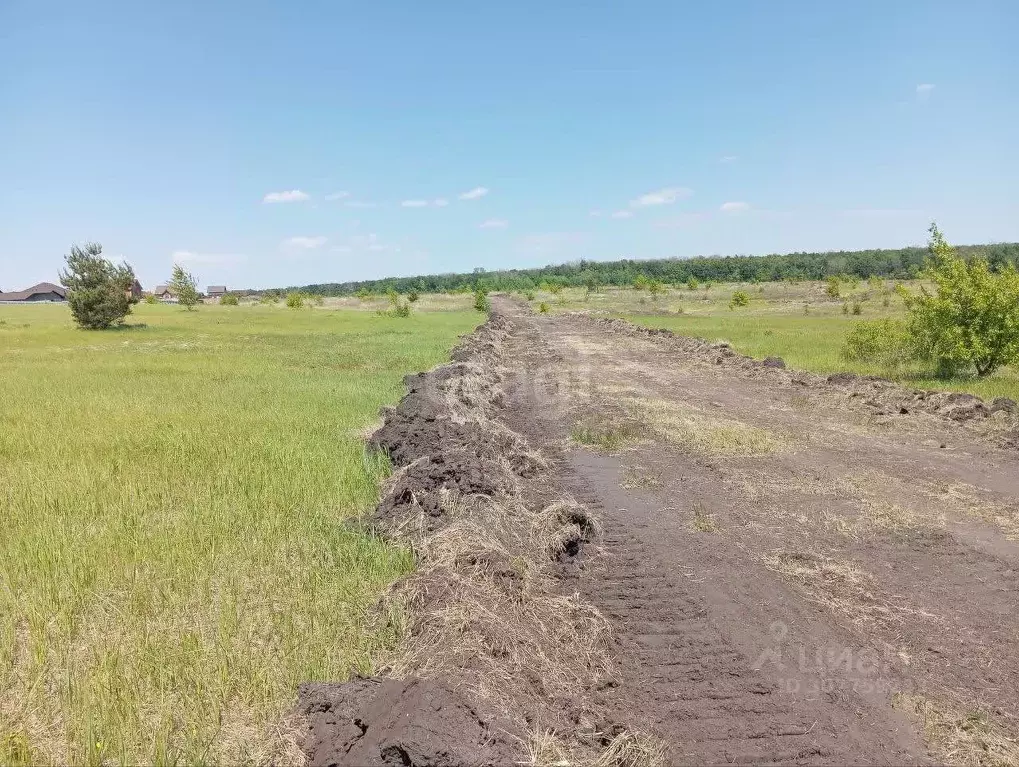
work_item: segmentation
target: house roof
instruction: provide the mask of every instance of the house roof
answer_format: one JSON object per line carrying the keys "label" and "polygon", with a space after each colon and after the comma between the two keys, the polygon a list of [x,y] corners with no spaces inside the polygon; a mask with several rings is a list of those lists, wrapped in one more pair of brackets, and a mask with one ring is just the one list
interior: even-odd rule
{"label": "house roof", "polygon": [[227,291],[226,286],[208,286],[207,291],[209,294],[218,293],[226,293]]}
{"label": "house roof", "polygon": [[62,298],[66,298],[66,291],[63,287],[47,282],[42,282],[22,291],[4,293],[0,293],[0,301],[16,301],[25,300],[36,294],[45,293],[55,293]]}
{"label": "house roof", "polygon": [[169,285],[161,284],[156,286],[153,292],[156,295],[160,295],[167,292],[173,292],[169,290]]}

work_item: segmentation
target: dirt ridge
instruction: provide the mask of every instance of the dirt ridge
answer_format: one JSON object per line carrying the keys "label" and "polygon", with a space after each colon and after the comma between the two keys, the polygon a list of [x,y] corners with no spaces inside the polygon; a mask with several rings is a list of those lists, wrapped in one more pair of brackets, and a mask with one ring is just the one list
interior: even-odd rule
{"label": "dirt ridge", "polygon": [[584,600],[563,590],[561,578],[581,567],[600,525],[581,504],[549,492],[549,462],[499,419],[508,362],[504,357],[504,343],[514,329],[512,320],[497,310],[451,353],[452,362],[404,379],[408,392],[396,407],[383,410],[384,423],[369,440],[370,447],[388,452],[396,471],[383,487],[382,499],[367,523],[382,535],[414,549],[418,565],[414,573],[394,586],[378,612],[406,622],[399,647],[380,677],[337,684],[308,684],[300,688],[296,713],[304,724],[301,747],[312,764],[514,764],[545,749],[593,763],[623,735],[633,741],[635,733],[607,719],[597,691],[611,686],[613,672],[608,622]]}
{"label": "dirt ridge", "polygon": [[680,335],[668,329],[648,328],[622,319],[597,317],[581,312],[564,315],[597,325],[614,333],[649,338],[671,345],[677,351],[723,367],[736,368],[744,375],[770,376],[788,381],[792,385],[826,389],[852,400],[856,400],[875,415],[908,415],[915,412],[925,413],[961,423],[998,417],[997,430],[1001,444],[1019,447],[1019,405],[1012,399],[1000,397],[987,401],[973,394],[909,388],[885,378],[844,372],[825,375],[789,369],[781,358],[771,357],[761,360],[739,353],[726,342],[714,343],[699,337]]}

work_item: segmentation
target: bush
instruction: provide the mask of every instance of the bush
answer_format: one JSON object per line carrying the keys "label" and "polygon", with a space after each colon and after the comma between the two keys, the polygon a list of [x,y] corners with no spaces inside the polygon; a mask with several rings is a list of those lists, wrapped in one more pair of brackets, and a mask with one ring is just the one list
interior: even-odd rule
{"label": "bush", "polygon": [[299,292],[291,292],[287,294],[285,301],[287,307],[293,309],[298,309],[303,308],[305,303],[303,294]]}
{"label": "bush", "polygon": [[541,302],[538,310],[540,314],[548,314],[549,310],[548,304],[544,302]]}
{"label": "bush", "polygon": [[649,285],[649,281],[647,277],[643,275],[638,275],[635,279],[633,284],[633,288],[638,291],[642,291],[646,289]]}
{"label": "bush", "polygon": [[691,276],[687,282],[687,286],[690,291],[696,291],[699,285],[698,281],[695,277]]}
{"label": "bush", "polygon": [[657,298],[664,290],[664,286],[662,282],[656,279],[654,280],[649,280],[646,285],[648,292],[652,297]]}
{"label": "bush", "polygon": [[906,324],[901,320],[885,318],[878,320],[855,322],[847,334],[842,351],[843,358],[849,361],[874,363],[888,369],[893,369],[905,361],[915,357],[910,341],[910,337]]}
{"label": "bush", "polygon": [[836,299],[841,298],[841,288],[839,278],[834,276],[828,278],[825,291],[829,298]]}
{"label": "bush", "polygon": [[1011,263],[995,275],[985,259],[977,258],[967,261],[958,256],[935,224],[931,223],[929,247],[931,256],[921,277],[934,282],[935,289],[933,294],[924,286],[916,296],[903,291],[908,313],[908,328],[918,353],[935,364],[939,375],[949,377],[961,371],[974,369],[979,377],[990,375],[1002,366],[1019,362],[1019,272]]}
{"label": "bush", "polygon": [[842,311],[843,315],[848,315],[849,313],[849,303],[844,301],[842,304]]}
{"label": "bush", "polygon": [[70,254],[65,257],[67,268],[59,274],[61,283],[67,290],[67,298],[74,321],[82,329],[106,329],[116,324],[121,324],[131,311],[131,307],[137,300],[132,295],[131,290],[136,278],[131,267],[124,263],[118,266],[102,257],[102,246],[98,243],[86,243],[81,247],[73,244]]}
{"label": "bush", "polygon": [[408,294],[407,298],[408,302],[413,303],[417,302],[421,296],[417,290],[411,290]]}
{"label": "bush", "polygon": [[365,288],[361,288],[354,294],[359,300],[364,301],[368,300],[372,298],[372,293]]}
{"label": "bush", "polygon": [[490,304],[487,296],[487,292],[483,289],[480,288],[476,290],[473,306],[475,310],[485,313],[489,312],[490,308]]}
{"label": "bush", "polygon": [[147,304],[155,304],[160,303],[154,294],[147,294],[144,298],[144,302]]}
{"label": "bush", "polygon": [[219,301],[220,305],[229,306],[239,306],[239,300],[237,296],[233,294],[226,294],[221,297]]}
{"label": "bush", "polygon": [[530,302],[534,300],[535,296],[534,292],[532,291],[527,291],[525,295],[526,300]]}
{"label": "bush", "polygon": [[862,305],[860,301],[854,301],[852,305],[852,314],[858,316],[862,314]]}
{"label": "bush", "polygon": [[409,303],[399,303],[394,307],[393,312],[394,316],[404,318],[411,316],[411,308]]}
{"label": "bush", "polygon": [[730,309],[740,308],[748,306],[750,303],[750,295],[744,291],[740,290],[733,293],[732,297],[729,304]]}

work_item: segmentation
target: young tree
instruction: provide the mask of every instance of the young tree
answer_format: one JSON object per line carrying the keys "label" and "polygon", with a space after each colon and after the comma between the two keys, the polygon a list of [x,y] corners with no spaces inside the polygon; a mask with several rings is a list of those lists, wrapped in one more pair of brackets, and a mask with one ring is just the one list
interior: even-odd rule
{"label": "young tree", "polygon": [[67,299],[75,322],[83,329],[105,329],[115,324],[120,324],[131,311],[131,306],[138,301],[130,291],[135,279],[133,269],[125,263],[117,266],[101,256],[102,246],[98,243],[86,243],[82,246],[72,245],[71,252],[66,258],[67,268],[60,273],[60,281],[68,292]]}
{"label": "young tree", "polygon": [[909,331],[919,356],[935,361],[940,375],[949,376],[968,368],[975,368],[978,377],[990,375],[1001,366],[1019,362],[1019,274],[1014,265],[1008,264],[995,275],[984,258],[962,259],[946,241],[936,224],[930,226],[929,259],[922,277],[934,283],[934,293],[922,286],[916,295],[905,294]]}
{"label": "young tree", "polygon": [[178,264],[174,264],[172,275],[169,285],[171,292],[176,295],[179,303],[190,311],[199,301],[200,297],[195,284],[195,280],[191,274],[187,272]]}

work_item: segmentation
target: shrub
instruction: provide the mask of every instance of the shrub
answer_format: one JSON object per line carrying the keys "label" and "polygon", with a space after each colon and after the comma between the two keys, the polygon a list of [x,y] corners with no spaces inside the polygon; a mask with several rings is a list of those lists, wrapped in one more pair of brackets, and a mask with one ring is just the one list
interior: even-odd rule
{"label": "shrub", "polygon": [[219,301],[220,305],[229,306],[238,306],[239,300],[237,296],[233,294],[226,294],[221,297]]}
{"label": "shrub", "polygon": [[372,293],[367,289],[362,287],[354,294],[359,300],[364,301],[368,300],[372,297]]}
{"label": "shrub", "polygon": [[843,315],[848,315],[849,313],[849,303],[845,301],[842,304],[842,311]]}
{"label": "shrub", "polygon": [[393,312],[394,316],[404,318],[410,317],[411,312],[411,308],[409,303],[399,303],[394,307]]}
{"label": "shrub", "polygon": [[388,298],[389,303],[395,307],[399,301],[399,295],[394,289],[390,288],[386,291],[387,300]]}
{"label": "shrub", "polygon": [[862,305],[860,301],[854,301],[852,305],[852,314],[858,316],[862,314]]}
{"label": "shrub", "polygon": [[548,303],[542,302],[539,306],[539,313],[544,314],[548,314],[549,310]]}
{"label": "shrub", "polygon": [[157,304],[158,300],[154,294],[147,294],[144,298],[144,302],[147,304]]}
{"label": "shrub", "polygon": [[633,284],[634,289],[638,291],[643,291],[648,287],[649,281],[647,277],[641,274],[636,277]]}
{"label": "shrub", "polygon": [[833,276],[828,278],[825,291],[829,298],[836,299],[841,298],[841,287],[839,278]]}
{"label": "shrub", "polygon": [[656,279],[654,280],[649,280],[646,286],[649,293],[653,298],[657,298],[664,290],[663,283]]}
{"label": "shrub", "polygon": [[914,358],[908,330],[905,323],[901,320],[887,318],[878,320],[855,322],[846,336],[842,352],[843,358],[849,361],[864,362],[878,364],[888,369],[893,369],[905,361]]}
{"label": "shrub", "polygon": [[1012,263],[995,275],[984,258],[975,258],[967,262],[956,254],[936,225],[931,223],[929,244],[930,258],[921,277],[934,282],[934,294],[922,286],[918,295],[905,294],[909,331],[919,355],[936,363],[939,375],[950,376],[961,370],[974,369],[979,377],[990,375],[1001,366],[1019,362],[1019,272]]}
{"label": "shrub", "polygon": [[413,303],[417,302],[421,296],[417,290],[411,290],[408,294],[407,298],[408,302]]}
{"label": "shrub", "polygon": [[299,292],[291,292],[287,294],[285,301],[287,307],[293,309],[298,309],[303,308],[305,303],[303,294]]}
{"label": "shrub", "polygon": [[749,294],[739,289],[738,291],[734,292],[730,301],[729,306],[730,309],[745,307],[750,304],[750,298]]}
{"label": "shrub", "polygon": [[534,292],[532,291],[527,291],[525,295],[526,300],[530,302],[534,300],[535,296]]}
{"label": "shrub", "polygon": [[490,303],[487,296],[487,292],[482,288],[480,288],[475,291],[474,304],[473,303],[474,309],[480,312],[486,313],[490,311]]}
{"label": "shrub", "polygon": [[86,243],[82,246],[72,245],[70,254],[66,256],[66,269],[60,273],[60,282],[67,290],[67,298],[74,321],[82,329],[105,329],[122,322],[131,311],[131,305],[137,302],[130,292],[136,278],[132,269],[126,262],[118,266],[101,256],[102,246],[98,243]]}
{"label": "shrub", "polygon": [[699,285],[698,281],[695,277],[691,276],[687,282],[687,286],[690,291],[696,291]]}

